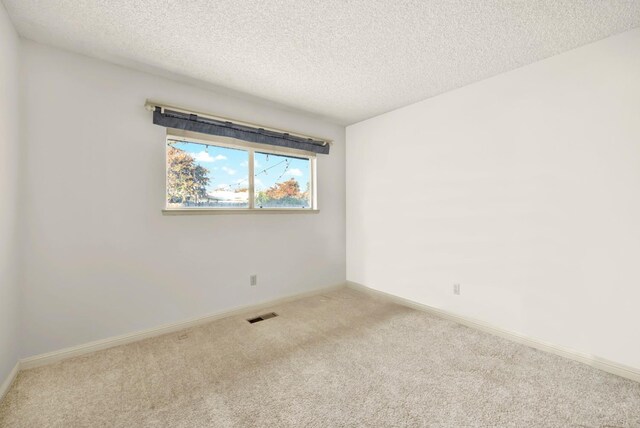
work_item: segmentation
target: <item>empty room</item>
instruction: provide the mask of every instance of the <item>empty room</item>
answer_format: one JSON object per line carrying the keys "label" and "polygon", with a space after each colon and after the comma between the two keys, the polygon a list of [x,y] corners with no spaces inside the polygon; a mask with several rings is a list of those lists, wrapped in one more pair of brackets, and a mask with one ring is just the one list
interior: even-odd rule
{"label": "empty room", "polygon": [[328,0],[324,1],[258,0],[0,0],[0,428],[26,427],[640,427],[640,0]]}

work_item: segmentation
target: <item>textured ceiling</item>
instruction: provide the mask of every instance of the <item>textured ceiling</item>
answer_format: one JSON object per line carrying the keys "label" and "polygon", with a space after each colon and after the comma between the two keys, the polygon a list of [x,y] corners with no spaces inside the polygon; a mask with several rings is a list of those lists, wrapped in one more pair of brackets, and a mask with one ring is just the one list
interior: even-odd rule
{"label": "textured ceiling", "polygon": [[26,38],[134,66],[150,67],[256,96],[328,117],[344,124],[349,124],[609,36],[640,25],[640,0],[442,0],[438,1],[384,0],[220,0],[216,1],[198,0],[3,0],[20,34]]}

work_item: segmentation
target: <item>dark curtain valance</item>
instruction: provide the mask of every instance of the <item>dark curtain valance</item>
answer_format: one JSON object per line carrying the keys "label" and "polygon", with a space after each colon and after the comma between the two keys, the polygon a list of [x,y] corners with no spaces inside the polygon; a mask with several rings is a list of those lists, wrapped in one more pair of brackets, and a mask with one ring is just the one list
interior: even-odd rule
{"label": "dark curtain valance", "polygon": [[330,142],[297,136],[286,133],[268,130],[261,128],[237,124],[230,122],[203,117],[193,114],[169,110],[156,107],[153,113],[153,123],[164,127],[184,130],[207,134],[233,138],[249,142],[275,146],[285,147],[323,154],[328,154],[330,149]]}

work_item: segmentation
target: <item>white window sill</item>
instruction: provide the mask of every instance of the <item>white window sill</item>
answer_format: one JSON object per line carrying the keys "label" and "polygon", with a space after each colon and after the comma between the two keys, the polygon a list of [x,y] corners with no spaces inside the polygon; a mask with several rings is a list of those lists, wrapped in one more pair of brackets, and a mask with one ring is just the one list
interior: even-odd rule
{"label": "white window sill", "polygon": [[216,208],[212,209],[202,208],[177,208],[175,209],[163,209],[162,211],[163,215],[209,215],[242,214],[316,214],[320,211],[316,209],[301,209],[297,208],[285,209],[266,208],[248,209],[236,209]]}

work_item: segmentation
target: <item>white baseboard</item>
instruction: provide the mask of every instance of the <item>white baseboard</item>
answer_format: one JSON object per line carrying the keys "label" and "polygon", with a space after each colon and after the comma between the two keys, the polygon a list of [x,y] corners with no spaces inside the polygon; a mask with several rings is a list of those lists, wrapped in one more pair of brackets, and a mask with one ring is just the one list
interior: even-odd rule
{"label": "white baseboard", "polygon": [[[0,387],[0,401],[9,388],[20,370],[34,368],[105,349],[165,334],[171,333],[231,316],[255,312],[273,306],[301,298],[320,294],[345,287],[345,284],[338,284],[306,292],[293,294],[280,298],[255,304],[242,306],[181,322],[163,325],[159,327],[96,341],[43,354],[25,358],[20,360]],[[583,353],[500,328],[481,321],[468,318],[446,311],[383,292],[352,282],[347,282],[346,286],[352,289],[387,299],[401,305],[428,312],[449,320],[544,351],[583,363],[598,369],[623,377],[640,382],[640,369],[627,366],[595,356]]]}
{"label": "white baseboard", "polygon": [[631,367],[602,358],[570,349],[521,334],[500,328],[481,321],[457,315],[448,311],[433,307],[370,288],[364,285],[348,281],[347,286],[352,289],[387,299],[401,305],[415,309],[428,312],[438,316],[512,341],[537,349],[586,364],[593,367],[640,383],[640,369]]}
{"label": "white baseboard", "polygon": [[7,377],[0,386],[0,403],[4,397],[9,390],[18,373],[20,369],[20,362],[17,362]]}
{"label": "white baseboard", "polygon": [[346,287],[345,283],[339,284],[309,291],[290,295],[280,298],[255,304],[241,306],[185,321],[164,325],[154,328],[91,342],[84,344],[26,358],[19,360],[19,370],[34,368],[105,349],[138,341],[200,325],[231,316],[254,312],[273,306],[301,298],[320,294],[337,289]]}

